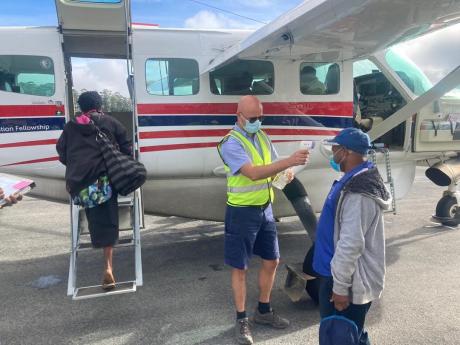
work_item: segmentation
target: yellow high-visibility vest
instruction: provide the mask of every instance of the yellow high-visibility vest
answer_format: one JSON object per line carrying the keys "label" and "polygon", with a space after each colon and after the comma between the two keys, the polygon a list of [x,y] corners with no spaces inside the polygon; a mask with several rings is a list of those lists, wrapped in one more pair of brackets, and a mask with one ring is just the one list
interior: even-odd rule
{"label": "yellow high-visibility vest", "polygon": [[[274,201],[274,193],[271,184],[272,177],[253,181],[242,174],[233,175],[224,160],[224,165],[227,176],[227,204],[238,206],[261,206]],[[258,151],[252,142],[236,130],[231,130],[222,140],[218,145],[218,150],[222,160],[221,147],[223,143],[231,137],[240,142],[251,161],[254,166],[259,166],[271,164],[272,160],[271,153],[272,153],[270,140],[266,134],[260,129],[256,134],[260,144],[262,156]]]}

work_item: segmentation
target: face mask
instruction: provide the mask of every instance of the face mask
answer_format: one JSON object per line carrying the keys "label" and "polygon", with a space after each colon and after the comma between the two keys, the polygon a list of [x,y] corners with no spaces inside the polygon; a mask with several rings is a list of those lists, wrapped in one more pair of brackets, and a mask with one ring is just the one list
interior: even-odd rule
{"label": "face mask", "polygon": [[340,165],[339,163],[336,163],[333,157],[331,157],[329,162],[331,167],[332,167],[332,169],[338,172],[341,172]]}
{"label": "face mask", "polygon": [[[335,158],[335,154],[332,154],[329,161],[330,165],[334,171],[341,172],[340,163],[342,162],[337,163],[334,158]],[[339,152],[338,150],[336,153]],[[343,161],[343,157],[342,160],[340,161]]]}
{"label": "face mask", "polygon": [[260,120],[257,120],[252,123],[247,120],[245,120],[245,124],[244,129],[249,133],[253,134],[257,133],[260,129],[262,124]]}

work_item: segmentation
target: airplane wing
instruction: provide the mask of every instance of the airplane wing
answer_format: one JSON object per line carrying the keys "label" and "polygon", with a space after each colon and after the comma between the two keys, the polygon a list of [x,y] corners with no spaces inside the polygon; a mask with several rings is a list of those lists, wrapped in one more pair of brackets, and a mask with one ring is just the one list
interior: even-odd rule
{"label": "airplane wing", "polygon": [[301,59],[311,61],[332,61],[349,59],[367,55],[405,40],[412,39],[429,32],[460,22],[460,1],[456,0],[306,0],[302,4],[256,31],[245,39],[215,57],[201,73],[206,73],[222,65],[239,58]]}

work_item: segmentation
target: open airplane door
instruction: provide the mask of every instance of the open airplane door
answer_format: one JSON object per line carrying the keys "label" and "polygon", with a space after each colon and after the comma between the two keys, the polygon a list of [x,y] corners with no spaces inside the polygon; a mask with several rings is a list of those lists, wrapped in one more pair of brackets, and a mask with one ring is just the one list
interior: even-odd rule
{"label": "open airplane door", "polygon": [[65,54],[77,57],[92,57],[127,58],[128,50],[128,37],[130,32],[131,20],[129,0],[55,0],[58,17],[59,28],[63,36]]}
{"label": "open airplane door", "polygon": [[[132,123],[133,155],[138,158],[137,131],[137,122],[135,110],[135,95],[131,86],[134,77],[132,68],[131,53],[131,25],[130,0],[55,0],[58,15],[60,32],[62,36],[64,57],[66,63],[67,83],[69,99],[71,99],[71,57],[121,59],[125,59],[128,73],[127,77],[130,94],[133,106]],[[91,243],[81,240],[89,233],[87,224],[83,215],[84,210],[71,202],[71,251],[67,294],[76,300],[133,292],[143,283],[140,236],[140,228],[143,222],[143,210],[140,189],[133,193],[125,197],[118,196],[119,218],[120,223],[119,229],[124,236],[120,237],[115,247],[132,247],[134,256],[134,273],[133,278],[127,281],[117,282],[111,291],[103,290],[101,285],[83,286],[78,286],[77,264],[78,254],[91,249]],[[124,235],[127,231],[128,235]]]}

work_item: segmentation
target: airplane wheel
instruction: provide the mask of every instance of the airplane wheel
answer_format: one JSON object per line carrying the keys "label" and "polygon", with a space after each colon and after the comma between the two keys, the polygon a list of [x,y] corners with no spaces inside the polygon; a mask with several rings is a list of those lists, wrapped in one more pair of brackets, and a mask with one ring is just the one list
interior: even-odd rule
{"label": "airplane wheel", "polygon": [[460,207],[457,203],[457,199],[454,197],[446,195],[441,198],[438,203],[436,207],[436,216],[442,218],[446,219],[440,223],[447,226],[456,226],[460,224]]}

